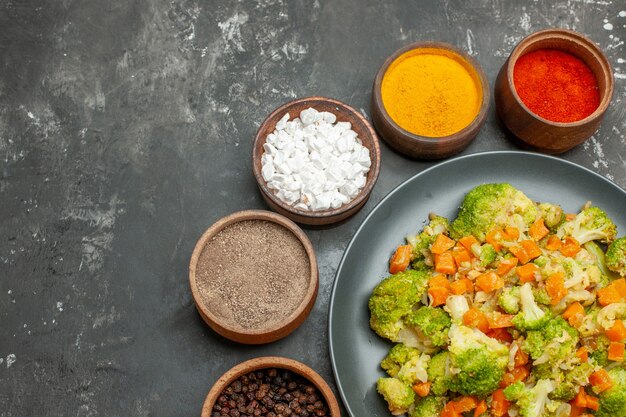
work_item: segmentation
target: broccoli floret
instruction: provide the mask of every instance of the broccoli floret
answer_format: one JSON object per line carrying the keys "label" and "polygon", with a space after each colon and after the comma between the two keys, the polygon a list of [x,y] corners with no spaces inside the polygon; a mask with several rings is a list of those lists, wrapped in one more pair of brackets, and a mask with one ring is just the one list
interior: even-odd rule
{"label": "broccoli floret", "polygon": [[484,184],[474,188],[466,195],[460,207],[458,216],[452,223],[450,227],[450,235],[456,239],[471,234],[481,241],[485,240],[486,234],[495,226],[501,226],[509,224],[514,215],[519,215],[525,224],[529,225],[537,218],[538,210],[533,202],[526,195],[509,184],[503,183],[499,184]]}
{"label": "broccoli floret", "polygon": [[376,286],[369,300],[369,307],[371,315],[370,320],[370,326],[379,336],[398,342],[398,335],[404,326],[402,319],[412,311],[414,305],[419,302],[426,288],[428,280],[430,275],[423,271],[408,270],[403,272],[389,276]]}
{"label": "broccoli floret", "polygon": [[509,314],[515,314],[519,312],[520,306],[520,287],[515,286],[515,287],[505,287],[498,298],[498,303],[505,312]]}
{"label": "broccoli floret", "polygon": [[[602,288],[609,284],[609,281],[620,277],[613,271],[609,269],[606,263],[606,258],[605,253],[595,242],[591,241],[584,244],[584,247],[590,255],[591,255],[595,258],[597,267],[599,268],[602,275],[601,282],[597,285]],[[620,245],[619,241],[625,241],[626,239],[625,237],[615,240],[611,246],[616,245],[614,244]],[[626,244],[624,248],[626,251]]]}
{"label": "broccoli floret", "polygon": [[555,390],[549,395],[550,399],[561,401],[569,401],[574,398],[581,385],[587,385],[590,374],[595,370],[595,366],[588,362],[574,364],[572,368],[565,371],[548,363],[544,363],[533,367],[532,374],[537,380],[542,379],[549,379],[555,382]]}
{"label": "broccoli floret", "polygon": [[451,318],[443,309],[424,306],[413,312],[406,318],[405,322],[410,325],[414,326],[427,337],[432,341],[433,345],[438,346],[442,346],[446,345],[448,337],[447,335],[451,322]]}
{"label": "broccoli floret", "polygon": [[622,276],[626,276],[626,237],[622,237],[615,240],[608,248],[605,256],[605,260],[607,268],[612,271]]}
{"label": "broccoli floret", "polygon": [[422,354],[421,356],[413,357],[403,364],[397,375],[397,378],[406,383],[411,385],[419,381],[422,382],[426,382],[427,378],[427,372],[428,362],[430,359],[429,355]]}
{"label": "broccoli floret", "polygon": [[429,396],[422,398],[417,401],[413,410],[409,413],[409,417],[430,417],[439,416],[445,402],[445,401],[442,397]]}
{"label": "broccoli floret", "polygon": [[517,329],[524,331],[527,330],[533,330],[542,328],[549,321],[550,315],[543,310],[536,304],[530,283],[525,283],[520,289],[520,294],[521,312],[516,315],[513,319],[513,323]]}
{"label": "broccoli floret", "polygon": [[565,215],[561,207],[557,205],[549,203],[542,203],[537,206],[540,213],[540,216],[544,219],[544,223],[547,228],[554,231],[565,219]]}
{"label": "broccoli floret", "polygon": [[626,369],[620,368],[614,368],[608,371],[609,376],[614,385],[611,388],[599,394],[599,408],[595,415],[597,417],[626,417]]}
{"label": "broccoli floret", "polygon": [[442,396],[448,391],[451,377],[449,370],[450,368],[450,355],[448,351],[442,351],[432,357],[427,368],[428,380],[432,383],[431,388],[432,393],[437,396]]}
{"label": "broccoli floret", "polygon": [[578,339],[578,332],[561,317],[557,316],[543,327],[539,330],[534,330],[528,331],[526,338],[522,344],[522,350],[529,354],[534,360],[535,365],[548,362],[555,365],[574,356]]}
{"label": "broccoli floret", "polygon": [[431,213],[429,216],[429,224],[424,228],[424,232],[432,236],[435,236],[442,233],[446,234],[449,232],[450,224],[448,219],[444,217]]}
{"label": "broccoli floret", "polygon": [[418,349],[406,346],[401,343],[393,346],[385,358],[381,362],[381,367],[386,371],[389,376],[394,377],[396,376],[403,364],[404,364],[414,357],[419,357],[420,353]]}
{"label": "broccoli floret", "polygon": [[609,338],[603,334],[595,336],[594,340],[595,348],[590,350],[589,357],[596,365],[604,367],[609,364],[608,355],[608,349],[610,342]]}
{"label": "broccoli floret", "polygon": [[551,305],[552,300],[550,296],[544,287],[543,287],[538,288],[536,287],[532,289],[532,292],[536,303],[548,306]]}
{"label": "broccoli floret", "polygon": [[449,332],[450,342],[449,348],[451,367],[455,370],[452,374],[449,386],[449,390],[466,395],[486,396],[497,389],[504,374],[508,359],[508,348],[496,340],[485,335],[481,332],[464,326],[453,324]]}
{"label": "broccoli floret", "polygon": [[615,239],[617,230],[616,226],[603,210],[597,207],[590,207],[583,210],[571,221],[563,223],[559,228],[556,235],[561,238],[568,236],[572,236],[581,244],[594,240],[598,240],[608,244]]}
{"label": "broccoli floret", "polygon": [[406,413],[415,400],[415,394],[410,385],[404,383],[398,379],[394,378],[379,378],[377,384],[377,390],[384,398],[388,405],[389,411],[394,415],[400,415]]}
{"label": "broccoli floret", "polygon": [[522,417],[543,417],[545,411],[552,407],[552,402],[547,396],[554,390],[555,386],[554,382],[542,379],[537,382],[533,388],[527,388],[520,380],[504,389],[505,396],[509,401],[513,401],[519,409],[519,415]]}
{"label": "broccoli floret", "polygon": [[479,258],[482,266],[487,266],[494,262],[497,256],[497,252],[491,244],[483,244],[480,251]]}

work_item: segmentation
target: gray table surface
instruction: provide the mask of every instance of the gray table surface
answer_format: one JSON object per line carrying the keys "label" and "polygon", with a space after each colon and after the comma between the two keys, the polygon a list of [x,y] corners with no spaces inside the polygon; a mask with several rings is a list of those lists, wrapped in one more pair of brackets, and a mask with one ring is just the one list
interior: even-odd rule
{"label": "gray table surface", "polygon": [[[560,156],[590,169],[626,188],[626,49],[626,2],[612,0],[526,1],[457,1],[259,0],[255,1],[143,0],[137,1],[7,0],[0,5],[0,416],[198,416],[205,394],[221,373],[242,360],[263,355],[283,355],[308,363],[335,387],[328,353],[327,314],[335,270],[352,233],[375,204],[397,184],[435,163],[405,159],[382,144],[382,171],[371,198],[363,210],[345,224],[324,231],[306,230],[317,252],[320,268],[320,291],[312,314],[297,331],[277,343],[255,347],[238,345],[221,338],[204,325],[195,310],[188,285],[188,261],[197,237],[216,219],[240,209],[265,208],[250,170],[251,140],[260,122],[273,108],[295,97],[322,95],[340,99],[368,114],[372,79],[383,60],[396,49],[415,40],[440,40],[460,46],[480,61],[491,83],[513,46],[525,35],[545,27],[565,27],[588,34],[606,52],[615,72],[615,95],[600,130],[586,143]],[[492,107],[486,125],[465,153],[516,149],[498,124]]]}

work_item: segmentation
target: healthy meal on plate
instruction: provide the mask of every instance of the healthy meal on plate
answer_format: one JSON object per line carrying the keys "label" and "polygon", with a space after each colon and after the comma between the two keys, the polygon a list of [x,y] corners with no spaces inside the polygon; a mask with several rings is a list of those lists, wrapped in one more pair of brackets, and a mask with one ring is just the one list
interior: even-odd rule
{"label": "healthy meal on plate", "polygon": [[432,214],[429,222],[418,235],[407,237],[407,244],[398,247],[388,264],[390,275],[376,286],[369,300],[370,326],[378,335],[395,343],[380,365],[388,375],[377,380],[377,388],[394,416],[408,413],[410,417],[504,417],[567,417],[571,416],[626,417],[626,367],[624,363],[626,332],[626,237],[617,238],[617,227],[603,210],[588,203],[576,214],[565,213],[558,204],[533,202],[521,191],[508,184],[483,184],[471,190],[465,197],[454,221]]}

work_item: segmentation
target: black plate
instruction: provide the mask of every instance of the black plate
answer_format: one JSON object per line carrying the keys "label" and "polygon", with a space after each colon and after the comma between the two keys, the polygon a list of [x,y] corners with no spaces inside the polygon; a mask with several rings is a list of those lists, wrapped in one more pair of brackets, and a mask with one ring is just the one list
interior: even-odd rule
{"label": "black plate", "polygon": [[456,215],[457,209],[466,192],[482,183],[507,182],[521,190],[533,200],[560,204],[566,212],[577,212],[586,201],[603,208],[617,225],[620,236],[626,234],[626,222],[624,209],[626,205],[626,192],[605,178],[585,168],[558,158],[526,152],[490,152],[469,155],[444,162],[420,173],[403,183],[387,195],[372,211],[362,223],[349,244],[337,271],[330,303],[329,320],[329,337],[331,360],[336,381],[345,406],[352,417],[391,417],[383,400],[375,391],[376,380],[385,373],[377,366],[393,344],[378,337],[369,327],[368,299],[375,285],[387,275],[388,259],[397,246],[404,243],[404,236],[418,232],[424,225],[430,211],[453,219]]}

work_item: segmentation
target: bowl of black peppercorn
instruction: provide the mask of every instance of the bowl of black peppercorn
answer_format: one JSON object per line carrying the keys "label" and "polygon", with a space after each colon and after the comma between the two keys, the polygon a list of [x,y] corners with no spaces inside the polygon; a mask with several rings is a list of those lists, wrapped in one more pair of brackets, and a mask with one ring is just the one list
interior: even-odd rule
{"label": "bowl of black peppercorn", "polygon": [[340,410],[337,400],[329,386],[319,374],[303,363],[283,357],[259,357],[240,363],[224,373],[211,388],[203,404],[201,417],[340,417]]}

